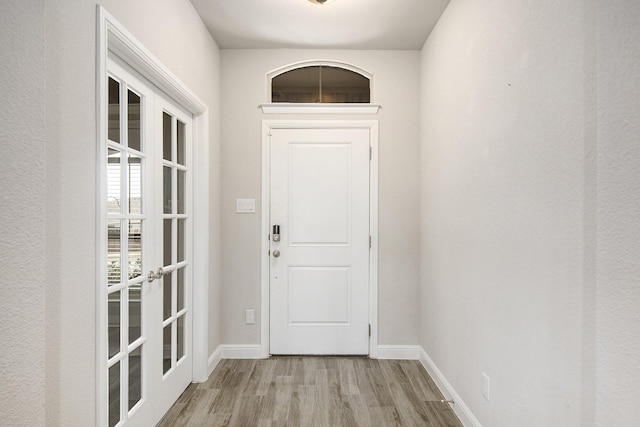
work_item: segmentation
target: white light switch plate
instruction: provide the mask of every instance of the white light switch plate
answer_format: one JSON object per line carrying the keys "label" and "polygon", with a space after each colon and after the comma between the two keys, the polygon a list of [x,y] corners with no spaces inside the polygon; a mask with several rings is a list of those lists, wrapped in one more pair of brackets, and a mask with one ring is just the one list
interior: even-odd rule
{"label": "white light switch plate", "polygon": [[255,324],[255,310],[253,309],[246,309],[245,314],[245,323],[248,324]]}
{"label": "white light switch plate", "polygon": [[255,213],[255,199],[237,199],[236,202],[236,213]]}

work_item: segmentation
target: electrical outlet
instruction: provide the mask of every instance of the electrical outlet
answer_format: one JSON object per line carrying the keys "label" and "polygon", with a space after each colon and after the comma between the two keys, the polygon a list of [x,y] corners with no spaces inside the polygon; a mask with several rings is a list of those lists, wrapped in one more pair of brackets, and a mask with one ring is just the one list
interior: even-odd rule
{"label": "electrical outlet", "polygon": [[248,324],[255,324],[255,310],[253,309],[247,309],[245,312],[245,323]]}
{"label": "electrical outlet", "polygon": [[488,401],[490,401],[490,379],[487,375],[486,373],[482,372],[482,394],[484,398]]}

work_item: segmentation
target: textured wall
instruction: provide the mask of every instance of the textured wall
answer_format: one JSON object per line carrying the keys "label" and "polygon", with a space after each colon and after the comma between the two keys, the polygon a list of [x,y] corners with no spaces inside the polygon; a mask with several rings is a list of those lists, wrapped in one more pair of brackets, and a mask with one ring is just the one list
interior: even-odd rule
{"label": "textured wall", "polygon": [[[379,344],[415,344],[416,338],[418,247],[417,187],[418,169],[418,80],[419,58],[418,52],[290,50],[222,50],[222,110],[223,190],[223,340],[225,344],[260,344],[260,324],[244,325],[244,309],[256,308],[256,318],[260,318],[260,286],[261,120],[284,118],[279,115],[263,115],[257,105],[265,101],[265,76],[270,71],[295,62],[316,59],[328,59],[348,62],[374,73],[375,102],[383,105],[378,116],[350,116],[349,119],[378,119],[380,123],[379,158]],[[255,198],[258,207],[256,215],[235,215],[236,198]],[[335,119],[340,117],[315,116],[316,119]],[[294,119],[310,118],[295,114]]]}
{"label": "textured wall", "polygon": [[46,266],[44,241],[45,225],[43,218],[46,210],[45,175],[44,51],[45,46],[43,1],[12,0],[0,2],[0,100],[0,156],[3,160],[3,166],[0,170],[0,241],[0,287],[2,294],[0,301],[0,334],[2,367],[0,371],[0,419],[3,425],[43,425],[45,417],[44,405],[45,391],[44,359],[45,335],[45,286]]}
{"label": "textured wall", "polygon": [[597,426],[623,426],[640,425],[640,406],[637,399],[640,394],[640,2],[633,0],[598,1],[598,86],[597,207],[597,371],[596,391],[597,401]]}
{"label": "textured wall", "polygon": [[[582,420],[583,321],[593,313],[583,313],[583,279],[588,266],[584,255],[585,227],[585,143],[591,139],[593,64],[587,43],[593,30],[588,24],[590,16],[582,0],[532,2],[521,0],[477,1],[453,0],[422,50],[421,241],[421,344],[483,426],[581,426]],[[491,402],[487,402],[481,395],[481,371],[491,378]]]}

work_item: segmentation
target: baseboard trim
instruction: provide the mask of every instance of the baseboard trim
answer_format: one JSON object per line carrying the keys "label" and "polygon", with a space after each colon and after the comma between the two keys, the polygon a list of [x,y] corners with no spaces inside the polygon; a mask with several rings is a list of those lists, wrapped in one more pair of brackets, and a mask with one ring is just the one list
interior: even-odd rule
{"label": "baseboard trim", "polygon": [[220,361],[221,359],[221,346],[217,346],[219,347],[209,356],[208,361],[207,372],[207,377],[209,377],[213,371]]}
{"label": "baseboard trim", "polygon": [[454,412],[465,427],[482,427],[480,423],[475,417],[467,406],[432,360],[424,349],[420,346],[419,356],[419,360],[432,378],[444,396],[446,400],[453,400],[454,403],[451,406]]}
{"label": "baseboard trim", "polygon": [[221,353],[221,359],[263,359],[267,357],[264,353],[263,349],[261,345],[220,345]]}
{"label": "baseboard trim", "polygon": [[377,348],[376,358],[380,359],[397,360],[418,360],[420,353],[420,347],[411,345],[379,345]]}

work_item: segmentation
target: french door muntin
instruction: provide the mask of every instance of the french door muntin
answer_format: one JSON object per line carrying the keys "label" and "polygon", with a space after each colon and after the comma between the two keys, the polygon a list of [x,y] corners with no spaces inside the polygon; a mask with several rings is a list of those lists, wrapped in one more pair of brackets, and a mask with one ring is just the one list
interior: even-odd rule
{"label": "french door muntin", "polygon": [[108,386],[104,425],[154,425],[190,382],[192,377],[191,332],[191,221],[192,181],[190,167],[192,156],[192,140],[191,117],[147,83],[139,80],[115,61],[109,61],[107,88],[108,110],[107,124],[106,207],[106,276],[100,288],[106,291],[106,371],[106,382]]}

